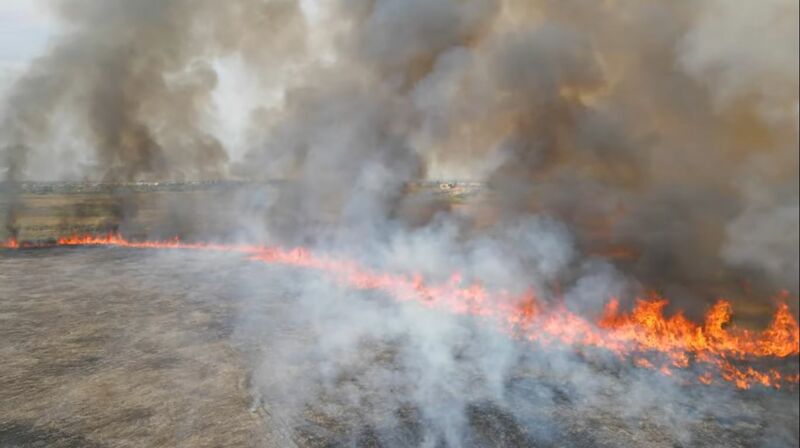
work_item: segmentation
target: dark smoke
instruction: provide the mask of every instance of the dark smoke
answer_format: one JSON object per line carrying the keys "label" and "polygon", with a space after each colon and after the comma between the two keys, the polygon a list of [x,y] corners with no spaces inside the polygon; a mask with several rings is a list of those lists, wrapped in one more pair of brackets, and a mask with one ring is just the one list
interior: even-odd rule
{"label": "dark smoke", "polygon": [[[52,7],[65,24],[50,53],[35,62],[7,99],[2,130],[6,178],[37,176],[115,181],[216,179],[237,176],[299,181],[275,202],[276,209],[293,213],[290,223],[396,216],[405,183],[420,178],[463,178],[486,181],[498,194],[499,216],[542,212],[569,223],[585,250],[602,252],[605,246],[624,248],[639,255],[627,268],[650,287],[691,289],[702,296],[735,293],[729,286],[744,274],[765,294],[785,287],[797,293],[797,231],[797,206],[797,69],[795,4],[777,1],[736,9],[726,3],[647,5],[626,2],[428,1],[342,1],[329,4],[283,0],[98,2],[91,0],[52,1]],[[232,160],[212,122],[227,111],[215,109],[220,63],[234,58],[278,99],[255,104],[247,158]],[[754,39],[717,39],[717,35],[744,35],[760,23],[770,30]]]}
{"label": "dark smoke", "polygon": [[[675,2],[568,0],[139,0],[52,0],[53,11],[64,21],[61,34],[47,54],[33,64],[7,97],[0,129],[0,174],[12,182],[43,177],[113,181],[227,179],[283,181],[282,188],[241,199],[237,221],[243,232],[273,242],[303,242],[365,260],[365,264],[421,273],[438,280],[460,269],[468,279],[516,291],[532,288],[543,297],[562,296],[568,306],[593,314],[612,295],[629,299],[644,288],[666,293],[683,308],[700,309],[720,295],[761,302],[782,289],[798,294],[798,5],[795,0]],[[328,395],[345,410],[360,400],[386,413],[368,417],[378,420],[403,407],[418,408],[427,426],[420,445],[463,441],[470,405],[485,401],[520,406],[505,388],[513,373],[530,367],[521,348],[494,339],[470,320],[424,315],[401,306],[390,325],[379,305],[326,284],[304,280],[292,292],[301,306],[283,324],[302,329],[315,348],[276,329],[260,340],[271,347],[260,357],[254,388],[285,406],[286,418],[297,418],[316,395]],[[651,378],[637,380],[628,395],[612,377],[593,378],[590,367],[569,357],[533,362],[564,377],[573,398],[599,407],[610,389],[621,394],[610,401],[621,410],[660,397],[674,392],[646,390]],[[471,211],[431,202],[422,213],[406,190],[410,181],[453,178],[485,182],[490,191],[487,210]],[[219,101],[225,72],[237,69],[253,80],[246,104]],[[678,417],[669,410],[657,414],[671,434],[700,416]],[[232,139],[216,123],[233,113],[249,120]],[[395,363],[372,362],[364,341],[377,344]],[[302,372],[322,365],[313,375],[275,373],[275,364]],[[557,399],[549,395],[542,406],[549,409]],[[266,322],[247,316],[254,329]],[[347,373],[362,383],[347,384]]]}
{"label": "dark smoke", "polygon": [[[211,64],[215,59],[234,52],[253,58],[273,54],[279,58],[284,47],[302,46],[302,35],[254,49],[256,40],[276,35],[300,21],[298,5],[294,2],[255,2],[137,1],[102,2],[81,0],[51,1],[55,13],[64,20],[63,31],[48,54],[33,63],[28,74],[18,81],[8,99],[2,130],[3,141],[14,148],[24,144],[35,154],[51,157],[49,178],[72,175],[82,179],[113,181],[213,179],[225,177],[228,156],[220,141],[206,129],[212,109],[211,95],[217,85],[217,75]],[[23,176],[24,154],[12,155],[12,162],[6,162],[5,169]],[[62,151],[65,144],[84,152],[78,160],[67,160]],[[76,171],[68,169],[77,162],[86,164]],[[69,126],[70,135],[59,135],[64,126]]]}

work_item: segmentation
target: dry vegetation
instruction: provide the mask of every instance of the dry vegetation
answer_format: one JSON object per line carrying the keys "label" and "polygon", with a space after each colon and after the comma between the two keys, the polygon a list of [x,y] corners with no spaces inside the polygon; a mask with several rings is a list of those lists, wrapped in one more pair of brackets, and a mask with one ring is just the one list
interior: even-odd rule
{"label": "dry vegetation", "polygon": [[[390,410],[401,424],[378,427],[363,424],[362,417],[375,411],[319,398],[297,422],[280,418],[281,405],[252,393],[249,376],[260,363],[262,374],[282,372],[282,365],[271,363],[270,350],[283,346],[309,349],[315,342],[302,327],[277,335],[275,331],[296,306],[280,283],[297,280],[286,271],[249,264],[234,256],[218,257],[182,252],[159,252],[101,248],[97,249],[50,249],[0,253],[0,376],[0,447],[52,446],[57,447],[256,447],[413,446],[421,442],[419,416],[414,408]],[[476,403],[467,410],[472,435],[467,446],[495,447],[560,446],[597,447],[660,447],[693,446],[756,447],[769,440],[774,447],[790,446],[798,440],[796,392],[751,391],[729,395],[731,391],[686,387],[685,407],[662,409],[652,403],[642,403],[647,412],[631,417],[612,396],[631,393],[614,371],[598,366],[594,374],[613,385],[603,392],[609,394],[608,407],[588,406],[567,392],[571,386],[547,371],[547,362],[516,373],[509,383],[509,394],[528,409],[526,420],[518,420],[501,407],[491,403]],[[686,440],[676,440],[673,416],[694,414],[695,396],[721,402],[715,417],[687,419]],[[391,363],[391,347],[372,345],[375,363]],[[340,384],[345,389],[359,385],[358,374]],[[556,407],[535,405],[542,400],[555,400]],[[254,319],[250,328],[242,322],[243,317]],[[371,367],[353,365],[350,372]]]}

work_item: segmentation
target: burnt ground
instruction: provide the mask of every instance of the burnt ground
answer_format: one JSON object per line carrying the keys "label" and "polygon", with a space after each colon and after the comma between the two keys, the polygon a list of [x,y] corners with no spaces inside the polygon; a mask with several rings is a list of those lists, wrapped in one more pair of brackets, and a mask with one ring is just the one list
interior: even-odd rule
{"label": "burnt ground", "polygon": [[[298,280],[282,269],[248,263],[237,256],[105,249],[53,249],[0,253],[0,447],[340,447],[446,446],[424,438],[425,420],[413,406],[394,408],[384,425],[359,403],[337,403],[322,396],[305,407],[301,415],[289,418],[262,385],[273,376],[287,375],[284,365],[270,363],[270,351],[292,339],[295,346],[318,343],[301,328],[287,330],[282,315],[297,305],[280,282]],[[465,446],[512,447],[678,447],[701,446],[734,447],[789,447],[798,445],[798,399],[796,391],[738,391],[691,386],[665,388],[662,396],[657,392],[664,379],[653,382],[653,391],[632,392],[628,378],[604,364],[589,365],[587,373],[604,385],[587,394],[575,390],[575,382],[565,382],[551,361],[535,361],[516,371],[506,385],[509,400],[502,404],[477,399],[467,405]],[[375,364],[391,361],[391,346],[373,346]],[[626,409],[630,403],[617,397],[639,393],[645,403],[639,410]],[[357,372],[343,381],[342,387],[352,387],[359,379]],[[312,357],[293,368],[317,369]],[[253,374],[258,371],[261,386],[254,386]],[[677,391],[686,398],[669,397]],[[302,369],[287,374],[303,375]]]}

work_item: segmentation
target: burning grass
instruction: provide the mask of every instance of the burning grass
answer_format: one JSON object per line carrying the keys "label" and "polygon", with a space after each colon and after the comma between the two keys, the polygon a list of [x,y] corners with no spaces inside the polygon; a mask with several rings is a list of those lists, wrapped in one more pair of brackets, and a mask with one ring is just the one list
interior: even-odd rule
{"label": "burning grass", "polygon": [[[419,274],[399,274],[375,271],[354,261],[327,254],[316,254],[305,248],[288,249],[263,246],[185,243],[177,239],[166,241],[130,241],[113,233],[105,236],[84,235],[62,238],[57,241],[57,246],[107,246],[140,249],[188,250],[239,253],[247,255],[253,261],[297,267],[325,273],[347,287],[356,289],[381,291],[398,300],[416,302],[422,306],[457,314],[481,317],[498,326],[502,331],[543,348],[563,349],[568,348],[604,350],[640,368],[655,370],[670,377],[674,371],[691,368],[697,373],[696,381],[708,385],[718,382],[728,382],[740,389],[749,389],[756,385],[779,389],[800,382],[796,369],[762,368],[758,360],[790,360],[799,354],[800,329],[786,302],[788,294],[775,312],[771,324],[762,331],[752,331],[731,325],[732,309],[730,302],[721,300],[709,310],[703,323],[692,322],[680,313],[670,316],[664,314],[668,301],[659,297],[640,299],[632,311],[622,312],[617,301],[610,298],[603,318],[597,323],[572,312],[562,305],[549,305],[528,293],[518,297],[506,291],[489,291],[480,284],[465,284],[459,274],[454,274],[448,282],[441,284],[430,283]],[[2,246],[8,249],[31,248],[11,239]]]}
{"label": "burning grass", "polygon": [[[319,328],[293,313],[314,314],[315,299],[333,304],[345,297],[355,303],[335,305],[351,312],[368,304],[389,321],[387,311],[409,308],[438,322],[451,312],[444,306],[454,302],[409,297],[401,303],[373,299],[387,295],[402,298],[384,289],[366,289],[359,294],[340,272],[318,277],[306,251],[273,251],[271,263],[246,261],[264,252],[231,251],[230,247],[163,242],[164,250],[152,250],[153,243],[130,243],[124,247],[85,244],[37,250],[0,250],[0,350],[8,356],[0,371],[0,445],[103,446],[134,444],[157,447],[250,446],[423,446],[427,414],[412,404],[397,409],[391,396],[403,403],[404,392],[374,381],[385,371],[414,378],[406,369],[428,365],[422,360],[403,365],[402,353],[409,341],[391,338],[362,340],[343,361],[335,350],[320,360],[317,349],[333,336],[325,328],[346,331],[360,319],[357,315]],[[530,358],[512,369],[505,385],[510,402],[469,401],[466,414],[468,433],[464,446],[497,447],[556,446],[643,446],[671,448],[681,441],[674,432],[691,433],[692,446],[755,447],[776,439],[774,446],[790,446],[796,439],[796,393],[757,386],[742,392],[717,378],[711,388],[694,379],[695,370],[675,368],[672,377],[661,377],[656,370],[630,368],[635,361],[619,361],[606,350],[555,340],[527,343],[520,334],[517,343]],[[333,383],[321,393],[307,390],[316,372],[332,361],[343,364]],[[331,297],[298,298],[292,284],[300,280],[328,285]],[[569,369],[591,377],[594,385],[586,385],[550,364],[559,357],[559,346],[573,360]],[[733,364],[763,369],[784,368],[791,360],[750,358]],[[481,324],[480,335],[494,334],[490,316],[465,312],[456,320]],[[308,398],[300,415],[285,414],[282,396]],[[637,389],[645,386],[670,403],[649,403]],[[522,312],[531,326],[545,310],[541,304]],[[341,295],[329,288],[326,277],[342,284]],[[422,283],[432,295],[450,289]],[[657,352],[644,357],[657,365]],[[680,415],[688,415],[686,423],[672,421]],[[354,388],[360,398],[352,402]]]}

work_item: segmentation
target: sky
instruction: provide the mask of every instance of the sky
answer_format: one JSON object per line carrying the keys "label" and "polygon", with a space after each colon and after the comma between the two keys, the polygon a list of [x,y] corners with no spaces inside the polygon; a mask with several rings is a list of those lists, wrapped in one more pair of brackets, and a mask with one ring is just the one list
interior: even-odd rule
{"label": "sky", "polygon": [[45,50],[54,26],[48,15],[39,2],[32,0],[0,0],[0,94],[6,91],[9,85],[24,69],[27,63]]}

